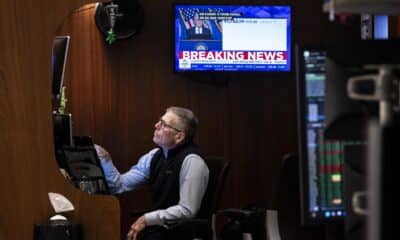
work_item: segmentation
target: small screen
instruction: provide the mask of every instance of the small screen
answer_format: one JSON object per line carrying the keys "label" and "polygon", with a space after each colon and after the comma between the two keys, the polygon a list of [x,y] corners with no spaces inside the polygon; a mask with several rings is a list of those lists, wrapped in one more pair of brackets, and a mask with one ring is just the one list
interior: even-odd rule
{"label": "small screen", "polygon": [[275,72],[290,71],[291,19],[291,6],[244,6],[236,5],[232,6],[226,5],[175,5],[175,71],[270,71]]}

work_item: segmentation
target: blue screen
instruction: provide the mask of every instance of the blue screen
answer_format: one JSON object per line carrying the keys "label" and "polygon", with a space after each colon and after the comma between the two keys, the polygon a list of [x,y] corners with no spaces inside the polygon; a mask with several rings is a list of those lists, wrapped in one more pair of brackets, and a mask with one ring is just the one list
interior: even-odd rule
{"label": "blue screen", "polygon": [[275,72],[290,71],[290,63],[291,23],[290,19],[291,11],[290,6],[245,6],[235,5],[231,6],[225,5],[175,5],[175,71],[271,71]]}

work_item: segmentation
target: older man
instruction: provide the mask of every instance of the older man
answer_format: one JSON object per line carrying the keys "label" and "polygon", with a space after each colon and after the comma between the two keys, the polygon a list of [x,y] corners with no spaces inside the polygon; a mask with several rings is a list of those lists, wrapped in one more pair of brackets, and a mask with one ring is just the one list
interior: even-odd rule
{"label": "older man", "polygon": [[177,107],[169,107],[155,125],[153,141],[158,147],[150,151],[141,157],[136,165],[132,166],[126,173],[122,174],[117,170],[112,162],[110,155],[101,147],[96,144],[96,149],[101,160],[108,184],[112,193],[120,193],[133,190],[139,186],[144,184],[148,184],[152,193],[152,197],[153,203],[151,211],[138,218],[132,225],[130,230],[127,235],[127,240],[157,240],[184,239],[184,236],[180,236],[172,231],[167,231],[165,227],[167,220],[176,220],[194,217],[200,208],[201,202],[207,187],[209,171],[201,155],[199,148],[193,141],[198,123],[196,116],[188,109]]}
{"label": "older man", "polygon": [[205,20],[200,19],[199,15],[196,13],[193,18],[194,26],[188,29],[187,32],[188,39],[196,39],[209,40],[212,38],[210,29],[207,27],[204,21]]}

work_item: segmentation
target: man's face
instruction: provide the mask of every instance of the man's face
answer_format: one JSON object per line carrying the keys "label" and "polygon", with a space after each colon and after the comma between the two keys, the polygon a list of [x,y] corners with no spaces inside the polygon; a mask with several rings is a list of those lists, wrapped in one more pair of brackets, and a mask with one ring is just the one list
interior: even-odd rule
{"label": "man's face", "polygon": [[196,27],[202,27],[203,25],[203,20],[198,19],[195,23]]}
{"label": "man's face", "polygon": [[203,20],[199,19],[199,15],[197,14],[195,14],[194,19],[194,23],[195,27],[202,27],[203,23]]}
{"label": "man's face", "polygon": [[155,129],[153,137],[153,142],[159,146],[165,149],[171,149],[175,147],[182,141],[183,133],[179,127],[179,119],[177,115],[176,115],[172,112],[166,112],[155,125]]}

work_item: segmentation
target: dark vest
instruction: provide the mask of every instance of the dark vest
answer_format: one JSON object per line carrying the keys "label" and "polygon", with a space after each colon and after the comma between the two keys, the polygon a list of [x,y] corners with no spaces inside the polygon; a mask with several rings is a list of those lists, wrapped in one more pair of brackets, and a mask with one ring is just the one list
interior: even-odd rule
{"label": "dark vest", "polygon": [[183,162],[186,156],[190,154],[196,154],[201,156],[199,148],[193,143],[188,143],[171,150],[169,150],[167,159],[165,159],[162,149],[156,152],[151,161],[150,170],[150,175],[149,184],[152,195],[153,205],[153,209],[164,209],[174,205],[178,204],[180,195],[179,194],[179,180],[180,170]]}

